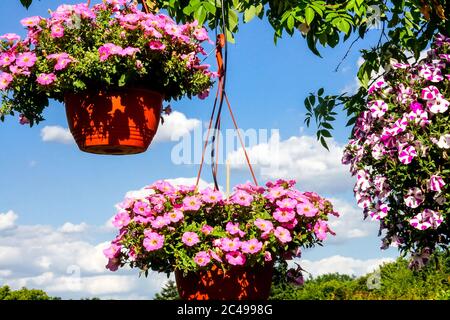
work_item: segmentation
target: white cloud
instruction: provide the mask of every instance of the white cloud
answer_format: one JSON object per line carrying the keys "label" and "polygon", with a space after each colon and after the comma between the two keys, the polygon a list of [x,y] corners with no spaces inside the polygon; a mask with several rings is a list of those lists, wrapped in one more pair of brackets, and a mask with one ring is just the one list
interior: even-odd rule
{"label": "white cloud", "polygon": [[41,129],[41,137],[44,142],[54,142],[66,144],[70,144],[74,142],[73,136],[72,135],[69,130],[69,129],[61,127],[62,126],[45,126],[45,127]]}
{"label": "white cloud", "polygon": [[346,239],[359,238],[376,235],[380,223],[369,220],[371,219],[364,220],[362,210],[353,203],[350,203],[341,199],[335,198],[330,198],[331,203],[333,204],[334,208],[341,216],[337,218],[334,217],[330,218],[330,228],[336,232],[336,236],[329,239],[335,242],[342,242]]}
{"label": "white cloud", "polygon": [[77,233],[86,231],[86,230],[88,226],[87,224],[83,222],[79,224],[73,224],[69,222],[64,223],[58,230],[64,233]]}
{"label": "white cloud", "polygon": [[18,217],[18,216],[11,210],[5,213],[0,213],[0,231],[12,228],[15,226],[15,222]]}
{"label": "white cloud", "polygon": [[[341,164],[341,160],[343,148],[332,139],[328,139],[329,152],[314,137],[306,135],[297,136],[293,136],[285,140],[280,140],[280,136],[276,133],[271,136],[268,143],[261,143],[252,147],[247,150],[255,169],[260,169],[261,176],[266,179],[275,179],[279,178],[292,179],[296,179],[301,190],[309,190],[319,192],[339,192],[352,190],[353,181],[349,173],[347,167]],[[232,168],[247,169],[243,151],[240,149],[228,154],[228,158]]]}
{"label": "white cloud", "polygon": [[384,263],[392,262],[395,260],[391,258],[370,259],[362,260],[338,255],[334,255],[320,260],[314,261],[303,259],[299,262],[301,264],[302,268],[309,272],[314,276],[330,273],[336,273],[360,276],[375,271],[378,267]]}
{"label": "white cloud", "polygon": [[[23,286],[45,290],[52,295],[67,298],[76,298],[96,296],[105,299],[113,298],[120,299],[135,298],[144,299],[151,299],[168,280],[164,275],[151,272],[148,278],[139,277],[139,271],[124,268],[114,273],[105,268],[107,261],[102,251],[108,246],[108,242],[93,243],[92,236],[102,234],[106,235],[104,229],[83,224],[67,223],[58,228],[42,225],[19,225],[15,228],[6,230],[0,234],[0,274],[1,282],[17,289]],[[78,231],[84,229],[92,233]],[[109,232],[107,238],[113,238]]]}
{"label": "white cloud", "polygon": [[193,130],[201,124],[201,121],[197,119],[188,119],[184,114],[177,111],[173,111],[170,115],[164,116],[164,123],[159,125],[158,129],[153,142],[173,141],[177,141],[183,136]]}

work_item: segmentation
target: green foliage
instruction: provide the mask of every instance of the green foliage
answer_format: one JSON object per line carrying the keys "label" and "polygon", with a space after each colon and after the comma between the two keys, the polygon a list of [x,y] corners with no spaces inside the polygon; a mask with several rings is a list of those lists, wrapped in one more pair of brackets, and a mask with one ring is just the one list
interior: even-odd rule
{"label": "green foliage", "polygon": [[54,297],[50,297],[47,293],[41,290],[23,288],[18,290],[11,290],[9,286],[0,287],[0,300],[58,300],[59,298]]}
{"label": "green foliage", "polygon": [[[304,285],[300,287],[290,284],[285,281],[274,281],[272,289],[271,299],[287,300],[418,300],[429,299],[450,300],[450,255],[442,253],[434,256],[428,265],[419,271],[414,271],[408,268],[408,260],[399,257],[395,262],[382,265],[379,270],[361,277],[357,278],[339,274],[327,274],[305,281]],[[368,287],[368,283],[373,283],[374,278],[379,286]]]}
{"label": "green foliage", "polygon": [[173,280],[169,280],[167,284],[163,287],[160,293],[156,293],[154,300],[179,300],[180,298],[178,293],[176,284]]}

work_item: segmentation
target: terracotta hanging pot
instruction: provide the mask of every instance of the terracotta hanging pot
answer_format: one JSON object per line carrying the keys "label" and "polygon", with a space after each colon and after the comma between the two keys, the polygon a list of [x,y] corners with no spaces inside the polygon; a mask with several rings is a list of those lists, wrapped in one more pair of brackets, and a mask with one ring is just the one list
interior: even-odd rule
{"label": "terracotta hanging pot", "polygon": [[273,270],[273,264],[266,264],[265,266],[243,267],[233,267],[224,273],[222,269],[214,266],[208,270],[202,270],[198,272],[190,272],[185,276],[182,271],[175,271],[175,275],[178,292],[181,298],[187,300],[267,300],[270,294],[271,285]]}
{"label": "terracotta hanging pot", "polygon": [[67,94],[65,98],[66,112],[70,130],[80,150],[90,153],[99,154],[121,155],[142,153],[146,151],[156,133],[160,120],[163,96],[156,92],[140,89],[130,88],[122,91],[108,92],[95,92],[79,94]]}

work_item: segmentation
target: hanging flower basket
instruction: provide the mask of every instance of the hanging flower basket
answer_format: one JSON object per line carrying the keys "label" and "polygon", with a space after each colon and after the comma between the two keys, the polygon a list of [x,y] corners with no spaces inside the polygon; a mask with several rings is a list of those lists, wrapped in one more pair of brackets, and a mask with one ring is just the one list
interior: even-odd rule
{"label": "hanging flower basket", "polygon": [[391,245],[398,247],[403,253],[413,253],[412,267],[421,267],[429,258],[431,252],[436,249],[448,250],[450,221],[450,190],[449,186],[450,168],[449,156],[450,142],[450,38],[438,34],[426,56],[415,64],[393,62],[389,71],[368,89],[367,110],[362,112],[357,119],[353,132],[353,138],[346,147],[342,163],[350,164],[351,174],[358,176],[354,191],[359,206],[364,209],[364,215],[380,222],[380,235],[383,234],[382,248],[387,248]]}
{"label": "hanging flower basket", "polygon": [[175,272],[179,293],[183,299],[213,299],[217,300],[258,299],[267,299],[270,291],[273,264],[300,256],[300,247],[312,247],[326,238],[327,233],[332,233],[327,222],[329,214],[338,215],[334,211],[330,202],[311,192],[300,192],[294,188],[295,182],[280,180],[274,183],[270,182],[264,187],[258,187],[249,183],[236,186],[232,195],[225,199],[221,192],[208,188],[200,191],[194,186],[174,186],[165,181],[159,181],[146,188],[148,195],[137,198],[126,198],[119,206],[119,210],[112,223],[121,231],[104,252],[109,259],[107,268],[113,271],[125,265],[141,269],[146,276],[152,270],[169,274]]}
{"label": "hanging flower basket", "polygon": [[139,89],[130,89],[119,92],[98,93],[86,94],[68,94],[65,99],[66,111],[70,130],[77,144],[82,151],[99,154],[134,154],[146,151],[158,128],[163,98],[160,93]]}
{"label": "hanging flower basket", "polygon": [[181,270],[175,270],[175,277],[179,294],[182,299],[187,300],[267,300],[270,294],[273,270],[273,263],[266,263],[265,265],[249,267],[235,266],[225,271],[213,264],[209,270],[202,270],[195,272],[189,272],[185,275]]}
{"label": "hanging flower basket", "polygon": [[27,28],[27,37],[22,40],[18,35],[10,33],[0,36],[0,92],[2,99],[0,110],[0,119],[4,121],[5,115],[18,113],[22,124],[28,123],[32,125],[43,120],[43,111],[49,104],[49,98],[66,103],[69,126],[81,150],[88,152],[106,154],[124,154],[145,152],[157,129],[163,98],[168,101],[196,95],[205,98],[216,74],[209,71],[209,66],[201,64],[200,55],[206,55],[201,43],[209,40],[207,31],[195,22],[179,25],[166,15],[145,13],[138,9],[136,4],[126,1],[105,0],[91,7],[84,3],[73,5],[61,5],[46,18],[36,16],[22,19],[20,23]]}

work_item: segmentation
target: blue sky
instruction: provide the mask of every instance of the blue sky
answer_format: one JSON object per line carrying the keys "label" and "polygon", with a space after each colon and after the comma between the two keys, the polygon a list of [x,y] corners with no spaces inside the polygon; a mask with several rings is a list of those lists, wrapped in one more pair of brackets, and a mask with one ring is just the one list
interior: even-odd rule
{"label": "blue sky", "polygon": [[[43,142],[42,131],[46,126],[67,128],[64,106],[53,101],[45,113],[46,121],[32,128],[19,125],[17,118],[10,117],[0,125],[0,167],[2,171],[0,182],[0,284],[9,284],[14,287],[25,285],[43,289],[63,297],[97,296],[123,298],[149,298],[165,280],[159,276],[137,283],[137,270],[125,270],[113,274],[84,261],[91,258],[101,264],[105,262],[99,253],[103,243],[115,235],[105,224],[114,213],[114,205],[122,199],[127,191],[136,190],[158,179],[190,178],[196,176],[198,165],[174,165],[171,159],[171,151],[178,142],[162,137],[144,154],[129,156],[99,156],[80,152],[73,143],[61,143],[61,137],[57,135]],[[278,129],[283,149],[279,156],[289,161],[282,165],[283,173],[271,172],[261,173],[257,164],[258,177],[261,182],[279,175],[297,178],[301,190],[309,188],[335,200],[345,217],[336,226],[337,238],[304,253],[304,264],[314,274],[338,271],[359,274],[364,273],[385,258],[394,258],[398,255],[395,249],[380,251],[376,222],[364,222],[352,196],[352,181],[339,162],[339,154],[349,134],[349,128],[344,128],[345,120],[341,115],[336,123],[331,153],[327,153],[314,140],[315,129],[303,127],[304,113],[303,100],[309,93],[323,86],[329,93],[339,93],[346,89],[354,89],[360,48],[368,47],[377,40],[377,30],[369,32],[367,39],[356,43],[338,72],[333,71],[350,44],[350,40],[334,49],[321,49],[323,60],[311,54],[299,32],[292,38],[287,35],[274,46],[273,32],[268,22],[255,19],[250,23],[242,25],[236,37],[236,44],[229,46],[228,91],[240,127],[244,129]],[[47,8],[55,9],[63,1],[37,0],[28,11],[21,7],[18,0],[1,3],[0,34],[11,32],[24,34],[19,21],[23,17],[35,15],[47,16]],[[172,122],[191,130],[194,124],[201,127],[209,118],[213,100],[186,99],[170,104],[178,113],[179,122]],[[79,265],[81,274],[87,279],[78,290],[70,290],[63,286],[69,265]],[[232,170],[232,184],[247,181],[251,176],[237,164]],[[29,243],[39,243],[30,260],[14,259],[29,251]],[[77,251],[77,258],[70,259],[71,252],[55,252],[52,248],[58,247],[58,241],[62,242],[62,247]],[[256,154],[257,146],[250,146],[250,154],[259,159],[265,155]],[[204,181],[211,182],[210,171],[208,166],[203,175]],[[225,115],[223,127],[231,128],[230,120]],[[169,124],[163,131],[169,135],[173,128]],[[95,289],[86,282],[90,279],[97,282]],[[220,185],[226,184],[222,170]],[[316,176],[310,176],[315,169],[321,172]],[[57,257],[68,255],[62,263]],[[26,268],[27,262],[36,266]],[[271,155],[266,155],[266,161],[270,161]],[[43,242],[39,245],[41,231]],[[150,292],[146,284],[152,285]]]}

